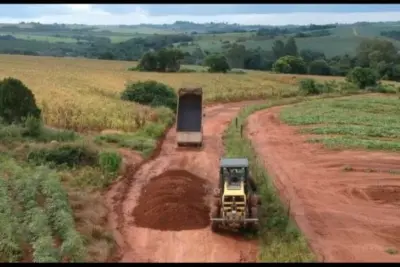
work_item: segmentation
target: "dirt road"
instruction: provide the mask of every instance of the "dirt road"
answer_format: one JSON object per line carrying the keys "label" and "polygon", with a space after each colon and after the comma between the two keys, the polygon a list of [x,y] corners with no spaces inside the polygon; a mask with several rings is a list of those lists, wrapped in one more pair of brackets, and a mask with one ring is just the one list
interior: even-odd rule
{"label": "dirt road", "polygon": [[[151,160],[141,164],[138,157],[129,157],[126,162],[129,176],[113,186],[109,192],[107,200],[111,210],[110,219],[119,248],[120,254],[119,260],[123,262],[226,262],[255,261],[257,250],[257,242],[236,237],[219,235],[211,232],[208,221],[208,207],[199,207],[189,201],[189,195],[194,195],[193,191],[198,190],[198,195],[206,200],[212,186],[216,186],[218,178],[219,160],[223,153],[222,134],[229,123],[246,103],[214,105],[206,108],[203,127],[204,133],[204,147],[200,151],[191,149],[177,149],[175,137],[176,132],[174,127],[168,132],[160,147],[159,154]],[[146,219],[150,220],[155,214],[154,221],[148,221],[148,228],[136,226],[146,224]],[[145,218],[135,220],[142,213]],[[187,224],[190,219],[193,224],[190,228]],[[175,225],[179,218],[182,225]],[[204,200],[194,199],[197,204]],[[171,230],[156,230],[171,227]],[[146,198],[147,194],[155,196],[150,198]],[[161,205],[161,207],[155,207],[151,205]],[[160,203],[164,200],[170,203]],[[176,229],[191,229],[178,231]],[[159,193],[155,193],[156,187]],[[179,203],[171,203],[172,200]]]}
{"label": "dirt road", "polygon": [[364,262],[368,261],[379,262],[400,262],[400,256],[396,253],[400,248],[400,175],[392,171],[400,169],[400,154],[395,154],[358,151],[329,151],[316,144],[306,143],[307,136],[296,134],[295,127],[287,126],[279,121],[279,114],[280,106],[266,110],[260,111],[249,117],[247,133],[264,164],[273,178],[276,186],[279,190],[282,198],[290,201],[292,213],[301,229],[309,239],[312,247],[319,255],[321,260],[332,262]]}

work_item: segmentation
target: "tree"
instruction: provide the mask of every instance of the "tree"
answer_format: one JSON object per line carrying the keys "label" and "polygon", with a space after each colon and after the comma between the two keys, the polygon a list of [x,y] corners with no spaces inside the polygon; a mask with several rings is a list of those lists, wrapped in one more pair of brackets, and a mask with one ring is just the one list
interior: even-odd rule
{"label": "tree", "polygon": [[378,79],[379,81],[378,74],[373,69],[369,68],[355,67],[355,68],[351,70],[348,74],[346,78],[349,82],[356,84],[360,89],[364,89],[368,86],[373,86],[377,85]]}
{"label": "tree", "polygon": [[274,63],[273,68],[274,72],[285,73],[300,74],[304,74],[307,72],[306,65],[303,59],[299,57],[289,56],[285,56],[280,58]]}
{"label": "tree", "polygon": [[196,64],[202,64],[203,59],[204,61],[205,55],[205,54],[200,47],[197,46],[195,50],[193,51],[192,56],[195,58]]}
{"label": "tree", "polygon": [[307,63],[309,63],[315,60],[322,59],[326,60],[325,59],[325,55],[323,52],[315,51],[308,49],[302,49],[300,52],[300,57]]}
{"label": "tree", "polygon": [[309,74],[318,75],[330,75],[330,68],[326,61],[321,59],[319,60],[315,60],[311,62],[309,66],[308,71]]}
{"label": "tree", "polygon": [[287,41],[284,48],[285,54],[285,55],[294,56],[298,56],[298,50],[295,39],[292,37],[290,37]]}
{"label": "tree", "polygon": [[179,71],[180,67],[180,62],[184,57],[184,55],[182,51],[177,49],[161,49],[161,50],[157,52],[158,66],[158,71],[163,72],[175,72]]}
{"label": "tree", "polygon": [[278,40],[273,43],[272,50],[276,60],[277,59],[278,59],[284,56],[285,56],[285,45],[282,40]]}
{"label": "tree", "polygon": [[185,54],[181,50],[175,49],[167,49],[163,48],[157,52],[148,52],[144,54],[139,63],[138,68],[141,70],[148,71],[171,72],[175,72],[179,71],[180,67],[180,60],[184,59]]}
{"label": "tree", "polygon": [[158,68],[158,63],[157,54],[154,52],[148,52],[144,54],[139,63],[138,67],[140,70],[147,71],[156,71]]}
{"label": "tree", "polygon": [[379,62],[384,61],[390,63],[395,62],[399,60],[399,56],[397,52],[397,49],[391,41],[378,39],[367,39],[362,41],[356,50],[357,56],[358,65],[362,67],[371,67],[375,64]]}
{"label": "tree", "polygon": [[114,60],[115,58],[114,54],[113,53],[108,51],[109,52],[105,52],[101,54],[100,53],[99,59],[106,60]]}
{"label": "tree", "polygon": [[143,105],[158,106],[165,106],[175,111],[177,102],[177,96],[175,90],[167,85],[149,80],[151,81],[140,82],[128,84],[123,92],[122,91],[121,98],[122,100],[133,101],[139,103]]}
{"label": "tree", "polygon": [[226,56],[228,63],[229,64],[231,68],[244,68],[244,63],[246,55],[246,50],[245,46],[241,45],[235,44],[227,51]]}
{"label": "tree", "polygon": [[35,98],[31,90],[23,84],[20,80],[10,77],[0,81],[0,116],[4,122],[9,124],[14,123],[20,123],[29,117],[40,119],[41,111],[36,104]]}
{"label": "tree", "polygon": [[225,57],[221,55],[209,55],[205,60],[205,65],[209,67],[208,71],[211,72],[221,72],[226,73],[229,69],[230,71],[230,67]]}

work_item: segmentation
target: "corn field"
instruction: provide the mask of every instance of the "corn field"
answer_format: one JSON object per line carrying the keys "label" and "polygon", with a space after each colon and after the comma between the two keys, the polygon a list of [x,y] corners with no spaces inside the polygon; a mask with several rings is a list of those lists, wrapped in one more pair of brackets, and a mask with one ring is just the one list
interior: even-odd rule
{"label": "corn field", "polygon": [[245,74],[181,73],[157,73],[128,71],[127,69],[136,64],[132,62],[110,61],[83,59],[20,56],[16,55],[0,55],[0,78],[11,77],[18,78],[34,92],[37,103],[41,109],[45,123],[50,126],[84,132],[105,130],[109,129],[133,132],[141,127],[135,122],[149,119],[155,116],[150,108],[120,100],[120,94],[124,89],[127,82],[154,80],[164,83],[178,90],[181,86],[202,86],[204,91],[205,102],[224,102],[257,99],[278,96],[289,96],[297,93],[297,80],[290,75],[277,75],[264,72],[250,71]]}

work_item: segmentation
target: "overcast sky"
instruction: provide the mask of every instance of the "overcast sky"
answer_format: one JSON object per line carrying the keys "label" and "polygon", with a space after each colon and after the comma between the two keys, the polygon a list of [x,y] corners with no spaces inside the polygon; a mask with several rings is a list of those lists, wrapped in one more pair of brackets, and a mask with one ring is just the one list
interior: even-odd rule
{"label": "overcast sky", "polygon": [[207,22],[223,22],[245,24],[283,25],[292,24],[304,24],[351,23],[362,21],[400,21],[400,4],[375,5],[361,4],[285,4],[224,4],[201,4],[152,4],[47,4],[0,4],[0,23],[17,23],[22,21],[29,22],[33,21],[43,23],[58,23],[98,25],[137,24],[145,23],[156,24],[173,23],[178,20],[183,21],[190,21],[202,23]]}

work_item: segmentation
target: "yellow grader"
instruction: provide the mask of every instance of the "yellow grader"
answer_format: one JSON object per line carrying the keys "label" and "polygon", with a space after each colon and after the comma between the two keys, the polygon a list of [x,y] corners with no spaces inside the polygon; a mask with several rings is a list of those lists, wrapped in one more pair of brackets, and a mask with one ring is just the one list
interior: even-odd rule
{"label": "yellow grader", "polygon": [[258,214],[258,209],[261,203],[259,197],[256,193],[256,186],[254,181],[249,174],[249,163],[247,158],[222,158],[220,161],[220,174],[219,185],[214,194],[213,204],[211,210],[211,228],[213,232],[217,232],[221,228],[226,228],[234,230],[238,230],[244,228],[251,228],[257,230],[259,225]]}

